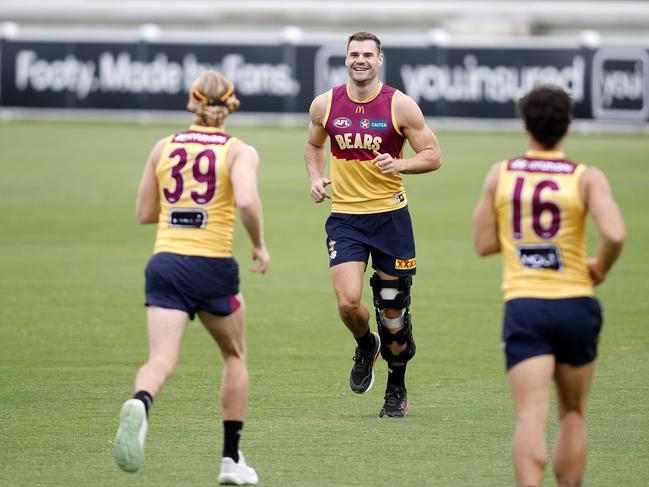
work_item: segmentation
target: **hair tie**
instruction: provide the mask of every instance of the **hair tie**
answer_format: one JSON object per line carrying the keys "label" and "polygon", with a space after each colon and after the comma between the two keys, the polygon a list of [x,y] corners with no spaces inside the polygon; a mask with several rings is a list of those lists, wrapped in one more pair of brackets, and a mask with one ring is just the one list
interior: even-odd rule
{"label": "hair tie", "polygon": [[204,103],[208,103],[209,105],[210,99],[201,92],[194,86],[192,86],[191,94],[194,99],[199,102]]}
{"label": "hair tie", "polygon": [[229,97],[233,94],[234,90],[233,84],[228,79],[229,86],[225,93],[220,97],[220,101],[224,103],[226,102]]}
{"label": "hair tie", "polygon": [[232,111],[231,104],[226,103],[229,98],[233,95],[234,91],[233,83],[229,82],[228,88],[224,94],[218,99],[209,98],[200,91],[196,86],[192,86],[191,93],[192,98],[197,101],[205,104],[209,106],[215,106],[219,105],[227,107],[229,111]]}

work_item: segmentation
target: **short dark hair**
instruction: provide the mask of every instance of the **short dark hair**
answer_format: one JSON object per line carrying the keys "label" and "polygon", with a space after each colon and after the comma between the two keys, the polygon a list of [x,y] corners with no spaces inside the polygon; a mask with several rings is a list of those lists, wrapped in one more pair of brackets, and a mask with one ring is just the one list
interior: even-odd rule
{"label": "short dark hair", "polygon": [[348,39],[347,49],[349,49],[349,44],[353,41],[362,41],[371,40],[375,42],[379,53],[381,52],[381,43],[378,37],[370,32],[366,32],[362,31],[363,32],[358,32],[351,35]]}
{"label": "short dark hair", "polygon": [[562,89],[556,86],[546,85],[541,85],[534,88],[519,100],[518,104],[521,116],[525,123],[526,129],[544,148],[549,149],[555,146],[566,134],[572,118],[572,111],[573,105],[570,96]]}

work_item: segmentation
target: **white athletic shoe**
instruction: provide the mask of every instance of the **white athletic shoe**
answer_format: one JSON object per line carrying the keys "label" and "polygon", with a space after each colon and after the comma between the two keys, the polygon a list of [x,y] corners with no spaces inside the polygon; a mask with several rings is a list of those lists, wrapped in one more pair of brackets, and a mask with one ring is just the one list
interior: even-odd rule
{"label": "white athletic shoe", "polygon": [[254,469],[248,466],[242,453],[239,450],[239,460],[236,464],[233,459],[228,457],[223,457],[221,460],[221,468],[218,482],[222,485],[254,485],[258,483],[258,477]]}
{"label": "white athletic shoe", "polygon": [[122,470],[129,472],[134,472],[141,468],[144,462],[144,446],[146,438],[148,422],[145,407],[143,402],[137,399],[129,399],[123,404],[120,414],[120,422],[114,444],[114,457],[117,464]]}

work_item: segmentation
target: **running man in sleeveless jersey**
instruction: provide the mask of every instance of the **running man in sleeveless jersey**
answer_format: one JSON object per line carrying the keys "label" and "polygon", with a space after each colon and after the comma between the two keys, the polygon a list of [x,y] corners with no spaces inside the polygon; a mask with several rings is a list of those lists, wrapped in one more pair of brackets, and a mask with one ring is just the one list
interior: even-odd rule
{"label": "running man in sleeveless jersey", "polygon": [[[477,252],[482,256],[500,252],[503,256],[503,286],[505,305],[503,339],[510,390],[517,416],[513,445],[514,466],[518,486],[540,486],[547,461],[544,432],[549,413],[552,381],[556,385],[559,421],[559,429],[554,451],[554,469],[559,487],[576,487],[581,485],[586,463],[587,440],[585,424],[586,401],[593,374],[601,323],[600,303],[593,297],[593,286],[602,283],[621,251],[624,238],[624,225],[607,180],[601,171],[567,159],[562,151],[564,138],[571,120],[572,101],[562,89],[541,85],[528,93],[519,104],[529,139],[529,151],[521,156],[495,164],[489,172],[474,217],[474,241]],[[599,232],[599,243],[596,258],[587,259],[585,221],[587,212],[592,216]]]}
{"label": "running man in sleeveless jersey", "polygon": [[[359,394],[367,393],[374,384],[374,364],[380,352],[388,364],[388,378],[381,416],[402,418],[408,408],[405,380],[406,363],[416,354],[409,309],[412,278],[416,271],[415,243],[401,174],[416,174],[434,171],[441,166],[441,153],[435,136],[426,124],[422,112],[411,98],[397,90],[380,82],[378,76],[383,60],[379,38],[369,32],[360,32],[349,37],[345,62],[349,75],[349,81],[315,98],[310,108],[310,121],[305,152],[305,162],[311,185],[310,196],[316,204],[332,198],[332,210],[326,224],[326,243],[332,279],[341,319],[355,338],[357,345],[350,380],[350,389]],[[361,301],[363,278],[370,254],[374,271],[370,281],[379,333],[371,332],[369,324],[370,313]],[[330,178],[324,176],[325,158],[325,143],[328,136],[330,140]],[[403,159],[403,148],[406,139],[416,154],[411,158]],[[331,184],[331,195],[324,189]]]}
{"label": "running man in sleeveless jersey", "polygon": [[223,359],[221,390],[224,442],[219,483],[245,485],[258,483],[257,474],[247,463],[238,448],[248,395],[248,373],[246,364],[245,323],[245,306],[239,287],[238,265],[232,255],[233,228],[236,208],[252,245],[252,256],[258,263],[251,271],[264,274],[271,259],[264,243],[262,209],[258,193],[256,176],[259,159],[255,149],[225,132],[225,118],[240,106],[232,83],[220,73],[207,71],[200,75],[191,88],[187,109],[195,114],[194,123],[189,129],[161,139],[151,151],[138,189],[136,216],[139,223],[158,223],[154,253],[146,268],[146,298],[149,342],[149,358],[135,376],[134,396],[123,404],[114,447],[115,460],[122,470],[136,472],[144,463],[144,447],[150,406],[177,365],[182,338],[188,322],[197,314],[219,348]]}

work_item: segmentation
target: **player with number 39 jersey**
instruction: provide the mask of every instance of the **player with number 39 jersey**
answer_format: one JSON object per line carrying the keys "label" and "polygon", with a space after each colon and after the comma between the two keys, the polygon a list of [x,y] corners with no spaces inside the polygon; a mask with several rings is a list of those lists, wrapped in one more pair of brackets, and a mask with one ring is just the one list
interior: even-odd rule
{"label": "player with number 39 jersey", "polygon": [[239,140],[213,127],[192,125],[189,130],[172,135],[165,146],[156,169],[156,177],[158,182],[160,206],[159,222],[154,253],[166,252],[209,257],[232,257],[233,228],[235,217],[235,205],[229,168],[226,163],[228,148]]}
{"label": "player with number 39 jersey", "polygon": [[222,356],[221,405],[223,424],[223,450],[218,484],[254,485],[259,481],[255,470],[248,465],[239,448],[248,396],[248,377],[245,340],[246,308],[239,286],[239,267],[232,254],[233,227],[236,209],[252,246],[252,258],[259,263],[249,271],[264,274],[271,259],[264,242],[263,213],[257,186],[258,153],[253,147],[227,134],[225,127],[226,118],[240,106],[233,83],[220,72],[206,71],[200,74],[189,90],[187,109],[195,115],[190,129],[160,139],[150,152],[138,189],[135,214],[138,223],[157,224],[157,236],[153,253],[145,269],[145,289],[149,346],[148,360],[137,372],[134,382],[134,395],[123,404],[114,445],[114,457],[118,466],[127,472],[135,472],[143,466],[149,410],[177,364],[183,336],[189,320],[197,315],[219,348]]}

